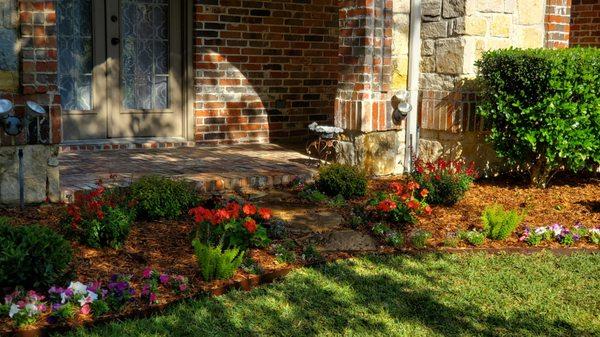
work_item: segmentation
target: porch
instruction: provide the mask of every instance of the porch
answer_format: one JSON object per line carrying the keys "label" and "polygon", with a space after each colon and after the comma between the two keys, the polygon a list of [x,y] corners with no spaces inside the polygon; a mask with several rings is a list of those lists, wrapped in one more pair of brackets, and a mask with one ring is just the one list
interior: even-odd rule
{"label": "porch", "polygon": [[242,145],[211,147],[185,147],[130,149],[123,150],[62,152],[59,156],[61,181],[61,197],[65,201],[76,192],[93,188],[100,178],[107,184],[127,185],[144,175],[155,174],[177,178],[184,178],[195,182],[198,189],[202,191],[214,191],[253,188],[251,189],[267,188],[287,183],[298,177],[309,179],[316,173],[314,162],[299,149],[293,146],[270,144],[248,144]]}

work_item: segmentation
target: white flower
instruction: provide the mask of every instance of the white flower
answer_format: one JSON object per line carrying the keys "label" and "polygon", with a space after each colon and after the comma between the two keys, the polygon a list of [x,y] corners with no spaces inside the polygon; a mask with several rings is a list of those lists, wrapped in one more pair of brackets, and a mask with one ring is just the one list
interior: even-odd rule
{"label": "white flower", "polygon": [[548,228],[546,227],[539,227],[537,228],[536,228],[534,232],[536,233],[534,234],[541,235],[547,232],[548,230]]}
{"label": "white flower", "polygon": [[20,311],[19,307],[15,304],[12,304],[10,308],[9,315],[10,319],[11,318]]}
{"label": "white flower", "polygon": [[98,295],[96,293],[89,291],[88,292],[88,296],[85,297],[79,300],[79,302],[82,307],[86,304],[91,303],[97,300],[98,299]]}
{"label": "white flower", "polygon": [[87,292],[87,286],[84,284],[80,282],[71,282],[69,286],[69,287],[73,292],[74,295],[85,295]]}
{"label": "white flower", "polygon": [[36,305],[33,303],[28,303],[27,305],[26,303],[25,309],[28,314],[28,316],[32,316],[36,315],[39,311],[37,305]]}

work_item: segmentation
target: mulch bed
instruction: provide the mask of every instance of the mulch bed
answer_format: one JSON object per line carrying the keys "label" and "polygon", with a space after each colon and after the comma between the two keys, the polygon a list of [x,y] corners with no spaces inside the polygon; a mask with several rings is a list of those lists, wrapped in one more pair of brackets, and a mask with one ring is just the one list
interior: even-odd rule
{"label": "mulch bed", "polygon": [[[578,222],[589,228],[600,227],[600,177],[566,177],[559,180],[553,181],[553,185],[546,189],[533,188],[516,179],[506,178],[485,179],[476,182],[467,193],[465,198],[452,207],[438,206],[433,206],[433,214],[429,216],[420,216],[418,224],[406,230],[423,229],[432,233],[431,244],[435,247],[442,247],[446,238],[462,230],[481,229],[481,216],[483,209],[487,206],[495,203],[503,205],[505,209],[517,209],[525,212],[526,216],[522,225],[516,232],[522,232],[526,226],[532,228],[540,226],[546,226],[558,223],[570,228]],[[513,235],[505,241],[495,241],[487,240],[483,247],[501,248],[512,247],[528,247],[527,243],[519,242],[517,236]],[[384,189],[394,178],[387,178],[372,182],[372,188]],[[556,242],[544,242],[538,247],[553,248],[564,247]],[[575,247],[597,249],[598,247],[586,242],[579,241]],[[461,243],[461,247],[468,247],[467,243]]]}

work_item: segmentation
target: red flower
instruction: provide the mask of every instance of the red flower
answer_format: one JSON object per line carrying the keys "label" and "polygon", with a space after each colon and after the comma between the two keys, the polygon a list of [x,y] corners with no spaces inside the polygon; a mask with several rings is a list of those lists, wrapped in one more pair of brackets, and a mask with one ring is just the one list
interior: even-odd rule
{"label": "red flower", "polygon": [[409,191],[413,191],[420,188],[420,186],[417,182],[411,181],[407,184],[407,187]]}
{"label": "red flower", "polygon": [[231,217],[235,219],[235,218],[239,217],[240,209],[241,209],[240,205],[236,202],[230,202],[226,207],[227,211],[228,211]]}
{"label": "red flower", "polygon": [[229,212],[225,209],[219,209],[214,212],[214,216],[211,222],[213,225],[217,225],[221,223],[226,220],[230,219],[231,217]]}
{"label": "red flower", "polygon": [[190,209],[188,213],[192,216],[193,216],[194,222],[198,223],[207,222],[212,222],[214,217],[212,212],[209,210],[202,207],[198,207]]}
{"label": "red flower", "polygon": [[431,206],[427,205],[424,210],[427,215],[431,215],[432,214],[432,210]]}
{"label": "red flower", "polygon": [[270,209],[264,208],[260,208],[258,211],[259,216],[264,220],[269,220],[272,216],[272,212]]}
{"label": "red flower", "polygon": [[402,194],[404,190],[404,186],[398,182],[392,182],[389,187],[393,192],[394,193],[398,195]]}
{"label": "red flower", "polygon": [[419,202],[413,199],[407,203],[408,208],[411,209],[415,210],[419,208],[420,204]]}
{"label": "red flower", "polygon": [[410,198],[410,194],[406,193],[402,195],[399,197],[403,200],[406,200]]}
{"label": "red flower", "polygon": [[380,202],[377,207],[377,210],[385,212],[389,212],[397,208],[397,204],[394,201],[387,199]]}
{"label": "red flower", "polygon": [[421,190],[420,194],[423,198],[427,197],[429,193],[428,189],[424,189],[422,190]]}
{"label": "red flower", "polygon": [[255,220],[250,218],[245,221],[243,225],[248,231],[251,235],[252,234],[257,231],[257,224]]}
{"label": "red flower", "polygon": [[251,216],[252,215],[256,214],[257,210],[257,209],[254,205],[250,204],[245,204],[242,209],[245,215]]}

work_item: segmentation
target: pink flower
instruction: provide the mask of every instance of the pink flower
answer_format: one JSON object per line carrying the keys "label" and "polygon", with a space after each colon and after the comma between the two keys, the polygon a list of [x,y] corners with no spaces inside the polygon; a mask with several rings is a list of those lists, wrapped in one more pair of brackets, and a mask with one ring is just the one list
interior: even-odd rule
{"label": "pink flower", "polygon": [[82,306],[80,311],[81,313],[81,314],[85,315],[89,315],[91,312],[91,308],[89,304],[86,304]]}
{"label": "pink flower", "polygon": [[152,303],[156,303],[157,301],[157,297],[155,293],[151,293],[149,297],[150,302]]}
{"label": "pink flower", "polygon": [[146,278],[147,279],[151,277],[153,273],[152,269],[149,267],[147,267],[147,268],[143,270],[143,278]]}
{"label": "pink flower", "polygon": [[161,284],[166,285],[169,281],[169,275],[165,274],[161,274],[163,275],[160,275],[159,279]]}
{"label": "pink flower", "polygon": [[179,285],[179,289],[181,292],[185,292],[188,288],[186,284],[183,283]]}

